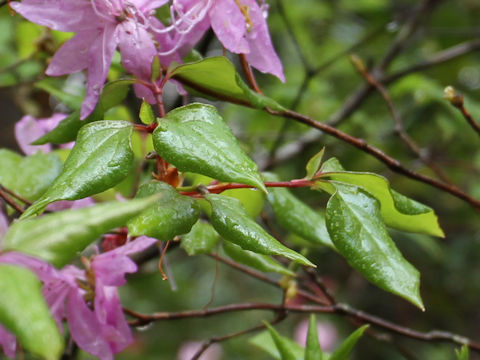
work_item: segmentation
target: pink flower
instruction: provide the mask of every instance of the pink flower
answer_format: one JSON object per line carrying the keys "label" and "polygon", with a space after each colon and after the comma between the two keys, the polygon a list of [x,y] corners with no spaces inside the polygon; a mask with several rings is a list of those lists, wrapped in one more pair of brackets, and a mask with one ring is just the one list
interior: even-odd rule
{"label": "pink flower", "polygon": [[71,0],[24,0],[20,2],[11,2],[10,6],[30,21],[57,30],[77,33],[56,52],[46,72],[49,76],[59,76],[79,71],[88,68],[88,75],[86,96],[81,108],[81,119],[85,119],[93,110],[97,103],[110,66],[115,49],[119,46],[122,57],[122,63],[126,70],[136,75],[141,74],[147,74],[150,70],[152,60],[157,51],[153,40],[148,30],[152,26],[151,21],[156,22],[152,14],[153,10],[165,4],[168,0],[93,0],[89,1]]}
{"label": "pink flower", "polygon": [[[133,341],[131,331],[125,319],[118,294],[117,287],[126,283],[125,274],[137,272],[137,265],[127,256],[143,250],[155,243],[156,239],[145,237],[140,237],[116,249],[93,257],[85,270],[69,265],[59,270],[42,260],[16,252],[8,252],[0,255],[0,263],[8,263],[26,267],[35,272],[44,285],[42,290],[53,317],[60,329],[62,329],[62,321],[66,318],[72,338],[83,350],[103,360],[113,360],[114,354],[120,352]],[[14,354],[14,336],[0,328],[0,343],[8,357]]]}
{"label": "pink flower", "polygon": [[[261,72],[273,74],[281,80],[285,81],[282,64],[273,47],[269,33],[266,20],[267,10],[266,5],[259,6],[256,0],[174,0],[172,7],[172,16],[177,33],[177,47],[183,53],[190,50],[208,28],[210,25],[224,47],[232,52],[245,54],[249,63]],[[179,20],[175,18],[174,13],[179,13]]]}
{"label": "pink flower", "polygon": [[[338,340],[338,334],[336,329],[334,325],[327,321],[318,321],[317,324],[317,331],[320,344],[323,351],[329,352],[333,350]],[[295,329],[294,337],[296,342],[301,345],[305,347],[308,331],[309,323],[309,319],[304,319],[299,323]]]}
{"label": "pink flower", "polygon": [[[31,145],[31,143],[52,130],[64,119],[65,119],[67,115],[59,113],[55,113],[49,118],[42,118],[38,119],[29,115],[23,116],[15,125],[15,136],[18,144],[23,152],[27,155],[31,155],[39,151],[46,153],[50,152],[52,148],[51,144],[37,145]],[[73,147],[73,143],[63,144],[62,147],[69,148]]]}

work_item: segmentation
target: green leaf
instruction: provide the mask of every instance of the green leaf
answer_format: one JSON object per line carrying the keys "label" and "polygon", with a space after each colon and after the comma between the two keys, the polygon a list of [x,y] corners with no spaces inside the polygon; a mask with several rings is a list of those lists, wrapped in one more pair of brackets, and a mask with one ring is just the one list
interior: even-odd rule
{"label": "green leaf", "polygon": [[261,94],[256,93],[246,85],[237,73],[233,64],[225,57],[221,56],[216,57],[211,57],[195,62],[178,66],[172,70],[170,76],[178,80],[188,87],[193,89],[197,93],[202,94],[208,98],[212,97],[261,108],[269,107],[273,110],[281,111],[285,109],[273,100]]}
{"label": "green leaf", "polygon": [[309,180],[313,178],[315,175],[320,169],[320,164],[321,166],[323,156],[325,151],[325,147],[323,147],[322,150],[312,157],[308,162],[306,166],[306,174],[305,179]]}
{"label": "green leaf", "polygon": [[[266,352],[275,359],[280,360],[282,359],[274,341],[268,331],[264,331],[253,337],[249,339],[249,343],[256,346]],[[286,344],[295,357],[295,359],[302,359],[304,356],[304,349],[298,344],[292,340],[286,337],[282,337],[282,341]]]}
{"label": "green leaf", "polygon": [[40,281],[32,272],[24,268],[10,265],[0,264],[0,292],[2,295],[0,298],[0,323],[17,336],[18,339],[23,348],[42,358],[49,360],[54,360],[59,359],[63,351],[63,338],[60,334],[42,294]]}
{"label": "green leaf", "polygon": [[391,189],[388,180],[379,175],[371,173],[349,172],[333,172],[323,174],[320,178],[324,180],[332,180],[339,182],[355,185],[364,189],[380,201],[381,207],[381,215],[386,225],[396,229],[411,232],[422,233],[435,236],[444,237],[444,233],[439,226],[437,217],[432,209],[400,194]]}
{"label": "green leaf", "polygon": [[268,330],[280,355],[280,360],[298,360],[294,351],[290,345],[291,343],[288,338],[281,336],[271,325],[266,322],[264,323]]}
{"label": "green leaf", "polygon": [[126,97],[129,89],[131,85],[135,83],[135,79],[129,78],[125,78],[109,82],[103,87],[99,102],[104,111],[106,111],[115,106],[119,105]]}
{"label": "green leaf", "polygon": [[79,110],[83,101],[83,97],[78,95],[71,94],[61,89],[57,86],[58,80],[54,78],[47,77],[35,83],[35,87],[36,87],[45,91],[52,95],[73,110]]}
{"label": "green leaf", "polygon": [[140,120],[145,124],[148,125],[152,124],[155,120],[155,117],[151,106],[148,102],[143,99],[140,109],[139,116]]}
{"label": "green leaf", "polygon": [[305,356],[304,360],[322,360],[323,356],[320,345],[317,330],[317,326],[315,316],[311,313],[309,321],[309,326],[305,351]]}
{"label": "green leaf", "polygon": [[388,234],[380,214],[380,202],[362,189],[355,186],[336,183],[337,191],[330,199],[327,205],[326,218],[327,229],[336,248],[345,257],[349,264],[371,282],[381,288],[404,298],[420,308],[424,309],[419,292],[419,273],[401,254]]}
{"label": "green leaf", "polygon": [[102,119],[104,115],[103,109],[101,106],[97,106],[93,112],[85,120],[80,120],[80,110],[76,110],[60,122],[55,128],[32,143],[34,145],[40,145],[48,143],[57,144],[62,144],[76,140],[80,128],[89,123],[97,121]]}
{"label": "green leaf", "polygon": [[235,261],[263,272],[273,272],[289,276],[295,276],[295,273],[289,270],[279,263],[267,255],[259,254],[248,250],[244,250],[239,246],[232,243],[228,241],[223,241],[223,248],[226,254]]}
{"label": "green leaf", "polygon": [[62,267],[71,261],[92,242],[100,236],[111,229],[125,225],[127,221],[152,205],[159,198],[155,197],[146,199],[105,203],[81,209],[69,210],[48,214],[41,217],[16,222],[10,228],[4,239],[4,249],[20,251],[40,258],[58,267]]}
{"label": "green leaf", "polygon": [[455,349],[455,352],[457,360],[469,360],[469,349],[468,345],[464,344],[460,349],[461,350]]}
{"label": "green leaf", "polygon": [[210,253],[218,242],[219,236],[217,232],[213,228],[210,224],[200,220],[193,226],[190,232],[182,236],[181,247],[186,251],[189,256],[202,254],[206,253]]}
{"label": "green leaf", "polygon": [[[271,205],[278,223],[286,229],[300,236],[311,243],[325,245],[335,249],[327,230],[324,217],[318,212],[314,210],[297,198],[286,188],[270,188],[267,196],[267,200]],[[272,181],[279,181],[278,176],[271,173],[264,173],[265,180]]]}
{"label": "green leaf", "polygon": [[330,357],[329,360],[347,360],[353,348],[366,330],[369,326],[368,324],[359,328],[352,333],[337,349]]}
{"label": "green leaf", "polygon": [[222,196],[228,196],[240,200],[246,211],[248,215],[252,218],[257,217],[261,212],[263,208],[265,200],[265,194],[257,189],[231,189],[222,192]]}
{"label": "green leaf", "polygon": [[344,169],[337,158],[333,157],[329,159],[322,164],[320,170],[322,173],[327,172],[339,172],[344,171]]}
{"label": "green leaf", "polygon": [[65,163],[63,171],[53,183],[44,195],[27,209],[21,218],[27,218],[41,213],[49,203],[60,200],[74,200],[84,198],[94,194],[102,192],[114,186],[124,179],[128,174],[132,165],[133,155],[131,144],[132,124],[122,121],[99,121],[85,126],[80,130],[76,143]]}
{"label": "green leaf", "polygon": [[189,197],[178,194],[176,190],[171,186],[163,182],[154,181],[147,184],[142,185],[137,192],[136,198],[144,198],[154,194],[160,194],[159,200],[151,207],[133,219],[128,223],[128,227],[130,235],[135,236],[144,235],[164,241],[172,240],[177,235],[188,233],[197,221],[200,215],[200,210],[198,205],[195,200]]}
{"label": "green leaf", "polygon": [[257,166],[243,151],[229,128],[213,106],[195,103],[174,110],[167,114],[166,118],[162,119],[152,135],[155,149],[160,156],[183,172],[194,172],[228,182],[237,182],[251,185],[267,192],[262,180],[257,170]]}
{"label": "green leaf", "polygon": [[104,112],[121,103],[127,95],[130,85],[134,83],[134,80],[130,79],[120,79],[107,83],[103,88],[102,93],[98,104],[92,113],[85,120],[80,120],[80,110],[76,110],[58,124],[56,128],[38,139],[32,144],[39,145],[47,143],[60,144],[69,142],[75,140],[81,127],[89,123],[104,119]]}
{"label": "green leaf", "polygon": [[154,56],[152,63],[151,70],[151,81],[154,83],[158,80],[161,74],[161,66],[160,61],[158,56]]}
{"label": "green leaf", "polygon": [[47,190],[50,185],[61,172],[63,165],[59,157],[55,153],[44,154],[40,152],[30,156],[23,157],[12,151],[5,149],[0,149],[0,184],[18,194],[31,201],[35,201]]}
{"label": "green leaf", "polygon": [[304,265],[316,267],[312,263],[303,256],[285,246],[266,232],[263,228],[247,215],[239,200],[232,198],[214,194],[204,196],[212,206],[211,221],[212,225],[225,240],[230,241],[246,250],[265,255],[280,255]]}

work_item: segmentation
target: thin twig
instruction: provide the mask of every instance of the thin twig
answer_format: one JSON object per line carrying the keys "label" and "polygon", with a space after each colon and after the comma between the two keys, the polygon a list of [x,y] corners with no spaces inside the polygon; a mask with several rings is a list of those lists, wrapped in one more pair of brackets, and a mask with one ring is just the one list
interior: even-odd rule
{"label": "thin twig", "polygon": [[448,184],[452,184],[443,171],[434,163],[431,160],[425,153],[407,133],[404,128],[403,121],[393,102],[387,89],[383,85],[376,81],[374,77],[370,74],[362,60],[357,56],[352,54],[350,57],[351,62],[360,75],[362,75],[366,81],[376,89],[384,100],[394,121],[394,129],[399,137],[407,146],[413,154],[414,154],[437,175],[439,179]]}
{"label": "thin twig", "polygon": [[3,186],[1,189],[0,187],[0,197],[9,205],[14,209],[21,214],[23,214],[24,210],[21,206],[17,204],[15,200],[5,191],[4,190]]}
{"label": "thin twig", "polygon": [[445,89],[445,97],[453,106],[459,110],[465,119],[474,131],[480,136],[480,124],[474,120],[472,116],[466,108],[464,104],[464,98],[462,94],[457,93],[453,87],[449,86]]}
{"label": "thin twig", "polygon": [[348,305],[340,303],[332,305],[282,305],[266,303],[241,303],[237,304],[230,304],[208,309],[183,311],[179,312],[159,312],[148,315],[125,309],[126,313],[137,319],[129,323],[133,326],[142,326],[155,321],[195,318],[203,318],[228,313],[235,312],[259,310],[271,311],[279,313],[285,312],[306,313],[327,313],[343,315],[353,318],[364,323],[368,323],[375,326],[403,336],[422,341],[429,342],[434,342],[438,341],[452,343],[458,345],[468,345],[471,350],[480,353],[480,344],[466,337],[446,331],[437,330],[433,330],[426,332],[422,332],[396,324],[368,313],[353,308]]}

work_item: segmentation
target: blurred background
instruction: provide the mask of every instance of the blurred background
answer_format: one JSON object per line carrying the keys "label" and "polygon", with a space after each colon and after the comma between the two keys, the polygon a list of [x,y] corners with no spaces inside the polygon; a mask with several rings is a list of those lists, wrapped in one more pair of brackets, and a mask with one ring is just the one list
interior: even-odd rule
{"label": "blurred background", "polygon": [[[464,95],[466,108],[480,122],[480,4],[479,0],[435,1],[341,0],[270,0],[269,26],[275,47],[283,63],[287,80],[285,84],[271,76],[256,74],[263,92],[286,106],[320,121],[332,123],[342,130],[379,148],[411,169],[432,176],[438,176],[398,137],[391,114],[378,91],[365,91],[365,80],[351,64],[347,55],[354,52],[385,86],[408,134],[418,146],[422,155],[443,172],[445,177],[475,198],[480,198],[480,139],[457,110],[443,98],[443,89],[450,84]],[[421,291],[427,311],[423,313],[406,302],[371,285],[347,265],[343,258],[326,248],[308,248],[308,256],[318,267],[318,272],[339,301],[417,330],[443,329],[480,340],[480,228],[479,213],[466,203],[450,195],[392,172],[374,158],[348,145],[295,122],[268,115],[264,112],[215,102],[247,151],[262,168],[277,172],[284,181],[303,177],[305,163],[325,145],[327,158],[336,156],[347,170],[376,172],[388,178],[394,189],[435,209],[447,238],[442,239],[391,231],[391,236],[404,255],[421,273]],[[280,290],[241,274],[207,256],[188,256],[182,248],[176,247],[167,253],[171,281],[163,281],[155,260],[147,261],[120,291],[125,307],[141,312],[178,311],[243,302],[281,302]],[[0,75],[1,147],[16,149],[12,126],[25,114],[43,117],[69,110],[46,90],[49,81],[59,83],[65,91],[81,96],[84,78],[81,74],[66,78],[50,79],[41,87],[33,83],[41,78],[51,55],[71,35],[47,30],[10,14],[7,5],[0,8]],[[189,359],[199,342],[257,325],[262,319],[271,320],[273,315],[267,312],[253,311],[195,319],[163,321],[136,331],[136,343],[120,354],[117,359]],[[354,359],[455,359],[454,347],[449,344],[427,343],[392,335],[394,344],[364,336],[355,350]],[[271,359],[249,341],[251,334],[220,343],[200,359]],[[356,328],[347,319],[337,315],[318,315],[317,320],[324,328],[323,347],[330,350]],[[107,117],[136,121],[139,101],[131,94],[124,106],[111,110]],[[324,209],[328,197],[324,194],[300,189],[293,192],[314,208]],[[282,334],[293,337],[306,316],[292,314],[277,327]],[[208,33],[196,49],[205,56],[222,54],[221,45]],[[272,220],[282,239],[306,246],[303,242],[286,233]],[[182,103],[173,88],[166,98],[169,108]],[[122,74],[118,53],[109,76],[112,80]],[[385,56],[401,40],[401,45],[391,57]],[[268,218],[272,211],[266,206],[263,214]],[[480,358],[471,353],[471,360]]]}

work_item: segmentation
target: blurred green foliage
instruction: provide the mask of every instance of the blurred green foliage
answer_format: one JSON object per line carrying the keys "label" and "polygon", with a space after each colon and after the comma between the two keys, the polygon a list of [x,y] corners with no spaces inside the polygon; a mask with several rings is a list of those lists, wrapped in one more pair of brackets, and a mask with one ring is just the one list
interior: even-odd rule
{"label": "blurred green foliage", "polygon": [[[270,168],[286,179],[301,178],[305,173],[305,163],[325,145],[327,158],[337,156],[347,170],[373,172],[386,176],[394,189],[435,209],[447,238],[439,239],[390,231],[392,237],[405,256],[421,272],[421,293],[427,310],[423,314],[407,303],[370,285],[332,251],[309,249],[309,258],[318,264],[318,271],[340,300],[403,325],[422,330],[439,328],[476,338],[478,334],[478,299],[480,292],[480,235],[478,215],[468,204],[436,189],[407,179],[390,171],[378,161],[348,145],[324,136],[284,161],[279,162]],[[278,0],[270,0],[269,24],[275,46],[283,62],[287,80],[285,84],[270,76],[257,74],[263,92],[285,106],[295,105],[298,111],[324,122],[345,104],[346,99],[364,81],[349,62],[346,54],[340,56],[328,66],[321,66],[357,43],[355,51],[370,68],[383,57],[419,3],[415,1],[361,0],[316,0],[282,1],[283,15]],[[480,197],[480,157],[479,138],[455,109],[443,99],[443,87],[452,85],[465,96],[467,109],[480,120],[480,53],[476,50],[452,60],[403,77],[387,85],[391,98],[403,120],[405,130],[454,183],[476,198]],[[157,311],[178,311],[248,301],[279,302],[281,294],[279,290],[245,276],[205,256],[189,256],[178,246],[168,254],[169,281],[162,281],[155,261],[147,262],[121,291],[125,307],[147,313]],[[14,103],[22,112],[37,115],[45,114],[59,106],[59,102],[49,98],[44,90],[32,87],[33,81],[40,79],[53,51],[71,35],[47,30],[10,14],[4,5],[0,10],[0,97]],[[442,1],[421,18],[419,29],[405,41],[405,47],[385,72],[391,74],[428,59],[438,52],[479,36],[480,3],[476,0]],[[136,332],[137,342],[119,355],[119,359],[175,359],[180,346],[187,341],[202,341],[257,325],[260,320],[272,321],[272,313],[252,311],[198,319],[163,321]],[[279,155],[285,144],[294,144],[311,130],[304,125],[268,115],[264,112],[216,102],[246,151],[264,167],[274,145],[279,142]],[[350,134],[364,139],[418,172],[434,175],[406,146],[395,133],[393,121],[385,103],[378,93],[373,92],[339,127]],[[397,347],[365,337],[354,351],[354,359],[405,359],[404,349],[420,359],[452,360],[455,355],[452,345],[420,342],[400,337],[396,338]],[[221,344],[224,359],[268,359],[264,353],[247,343],[247,335]],[[345,318],[322,314],[316,319],[333,323],[340,333],[340,341],[353,331],[353,327]],[[293,192],[315,208],[324,207],[327,198],[325,194],[298,189]],[[305,315],[291,315],[275,328],[291,338],[295,327]],[[125,120],[135,111],[128,108],[136,101],[128,98],[125,106],[112,109],[110,115]],[[121,73],[118,55],[110,72],[110,80],[116,79]],[[206,47],[209,52],[219,53],[219,44],[212,40]],[[285,239],[292,239],[276,224],[272,224]],[[313,69],[323,67],[313,77],[304,64]],[[297,95],[305,79],[309,79],[303,92]],[[13,134],[5,133],[2,137],[2,145]],[[6,117],[5,124],[17,121]],[[272,211],[266,206],[267,217]]]}

